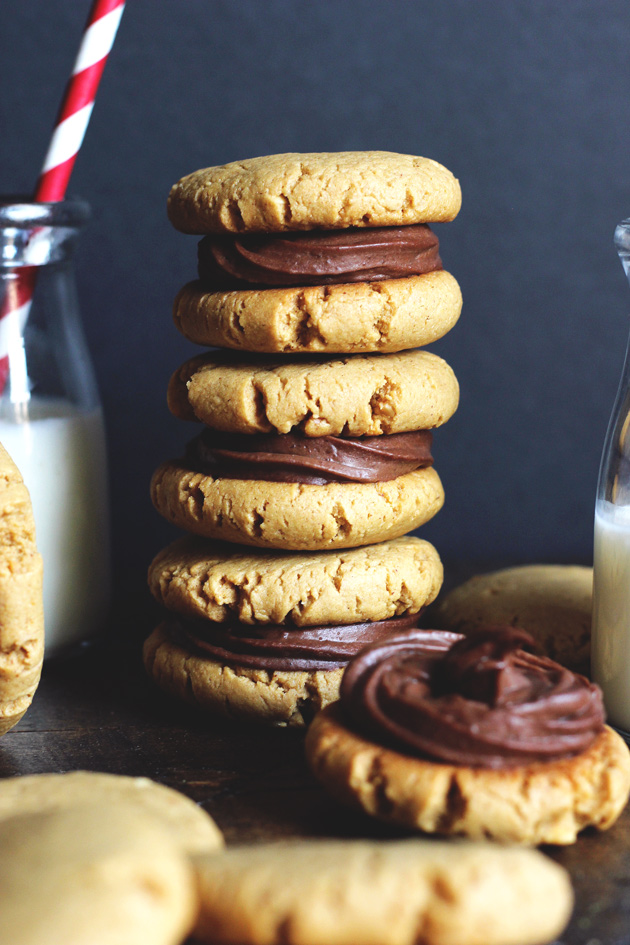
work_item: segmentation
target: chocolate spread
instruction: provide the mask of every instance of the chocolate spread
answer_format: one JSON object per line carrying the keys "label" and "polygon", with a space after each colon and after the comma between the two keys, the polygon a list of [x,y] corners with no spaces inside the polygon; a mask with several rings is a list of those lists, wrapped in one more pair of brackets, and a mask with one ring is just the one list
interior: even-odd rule
{"label": "chocolate spread", "polygon": [[215,623],[200,619],[171,619],[170,633],[186,645],[217,661],[233,665],[270,670],[301,671],[330,670],[344,667],[366,644],[378,642],[415,626],[421,614],[415,613],[383,620],[345,625],[330,625],[298,628],[284,625],[228,623]]}
{"label": "chocolate spread", "polygon": [[210,290],[256,286],[324,285],[328,284],[384,280],[422,274],[442,268],[438,239],[426,223],[399,227],[353,228],[331,231],[313,231],[278,235],[254,234],[225,237],[207,236],[198,244],[198,276]]}
{"label": "chocolate spread", "polygon": [[497,768],[570,757],[587,749],[605,724],[602,696],[598,687],[547,658],[525,651],[535,644],[526,632],[512,628],[489,628],[464,637],[446,632],[416,630],[365,649],[349,666],[342,681],[341,701],[354,722],[369,734],[406,753],[449,764]]}
{"label": "chocolate spread", "polygon": [[413,470],[432,465],[431,447],[432,435],[428,430],[368,437],[347,437],[327,436],[310,438],[296,434],[253,435],[221,433],[207,429],[188,444],[186,455],[186,464],[198,471],[216,478],[232,478],[304,483],[320,485],[335,481],[358,482],[373,482],[388,481]]}

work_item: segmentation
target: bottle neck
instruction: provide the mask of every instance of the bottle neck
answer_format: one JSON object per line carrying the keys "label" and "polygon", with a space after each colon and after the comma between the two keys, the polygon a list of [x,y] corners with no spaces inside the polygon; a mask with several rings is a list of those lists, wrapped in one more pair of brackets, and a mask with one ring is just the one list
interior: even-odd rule
{"label": "bottle neck", "polygon": [[14,272],[24,267],[38,267],[70,261],[81,227],[89,218],[89,206],[82,201],[72,200],[49,204],[40,204],[17,201],[0,197],[0,272]]}

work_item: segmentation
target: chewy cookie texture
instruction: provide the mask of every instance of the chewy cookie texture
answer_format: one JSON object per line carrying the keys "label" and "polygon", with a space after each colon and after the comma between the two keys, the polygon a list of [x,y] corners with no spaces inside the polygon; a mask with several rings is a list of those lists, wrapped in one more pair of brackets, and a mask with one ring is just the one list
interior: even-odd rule
{"label": "chewy cookie texture", "polygon": [[459,835],[477,840],[491,839],[505,843],[532,845],[575,843],[578,833],[588,825],[603,830],[613,826],[627,802],[630,785],[630,763],[626,746],[614,731],[608,727],[584,754],[554,763],[531,764],[500,771],[435,763],[414,758],[366,739],[349,728],[337,704],[316,715],[307,733],[307,752],[313,772],[334,797],[348,806],[359,808],[374,817],[428,833]]}
{"label": "chewy cookie texture", "polygon": [[551,941],[565,928],[572,906],[572,892],[566,871],[536,851],[503,848],[486,844],[460,844],[412,840],[395,842],[321,841],[282,843],[230,850],[222,857],[200,857],[196,861],[202,909],[195,929],[196,939],[210,945],[380,945],[533,945]]}
{"label": "chewy cookie texture", "polygon": [[423,346],[438,340],[454,326],[460,315],[462,304],[461,292],[455,278],[442,270],[414,277],[320,287],[269,288],[263,292],[254,290],[208,291],[201,282],[188,283],[178,294],[174,303],[173,316],[176,327],[190,340],[198,344],[260,353],[341,353],[394,352]]}
{"label": "chewy cookie texture", "polygon": [[[152,592],[172,613],[145,642],[146,668],[163,690],[220,714],[281,725],[305,725],[314,712],[337,699],[344,665],[361,644],[397,631],[386,621],[417,614],[436,597],[443,575],[435,548],[404,536],[434,516],[443,503],[443,490],[429,451],[431,432],[447,421],[458,407],[459,387],[452,369],[440,357],[419,348],[447,333],[460,316],[461,294],[454,278],[442,268],[437,238],[428,224],[454,219],[462,202],[459,184],[450,171],[430,159],[383,151],[270,155],[194,172],[173,186],[168,200],[168,216],[177,229],[204,237],[198,248],[198,280],[182,288],[173,315],[180,330],[196,343],[234,349],[197,355],[176,370],[168,387],[168,407],[177,418],[204,424],[208,432],[188,447],[184,457],[163,463],[152,476],[151,496],[158,513],[195,538],[176,542],[155,559],[148,574]],[[218,442],[212,431],[242,439]]]}
{"label": "chewy cookie texture", "polygon": [[0,821],[0,941],[13,945],[42,945],[46,942],[82,945],[103,942],[125,945],[180,945],[195,920],[197,902],[192,869],[182,850],[158,821],[134,806],[119,802],[114,807],[88,803],[70,808],[16,815]]}
{"label": "chewy cookie texture", "polygon": [[25,713],[31,702],[40,678],[44,651],[44,627],[42,585],[43,570],[41,557],[37,551],[34,520],[30,498],[19,471],[5,449],[0,444],[0,736],[9,730]]}
{"label": "chewy cookie texture", "polygon": [[444,494],[438,474],[432,468],[415,471],[383,483],[332,483],[322,486],[259,480],[215,479],[173,463],[167,463],[157,469],[151,482],[151,494],[156,509],[173,524],[191,533],[235,543],[285,550],[325,551],[331,548],[349,548],[396,538],[416,528],[433,517],[443,504]]}
{"label": "chewy cookie texture", "polygon": [[325,153],[288,153],[255,158],[197,171],[183,178],[171,190],[168,202],[169,219],[178,230],[192,234],[219,233],[266,232],[370,226],[392,226],[453,220],[461,207],[461,191],[458,182],[448,170],[431,159],[382,151]]}
{"label": "chewy cookie texture", "polygon": [[248,624],[282,624],[298,627],[334,623],[346,624],[386,619],[406,613],[415,613],[435,600],[442,582],[442,565],[434,547],[428,542],[409,536],[386,542],[338,552],[282,554],[227,545],[187,536],[173,543],[157,555],[149,569],[149,586],[156,599],[170,610],[189,617],[203,617],[218,623],[233,618]]}
{"label": "chewy cookie texture", "polygon": [[437,428],[455,413],[459,398],[459,388],[453,370],[439,356],[420,350],[387,355],[360,356],[313,361],[279,362],[274,360],[236,361],[233,357],[199,356],[185,363],[172,377],[168,391],[169,408],[176,417],[185,420],[198,420],[217,430],[256,434],[273,431],[286,434],[298,428],[308,437],[329,435],[370,436]]}
{"label": "chewy cookie texture", "polygon": [[530,652],[535,642],[522,630],[494,627],[463,636],[444,631],[413,631],[364,648],[346,667],[338,702],[318,714],[307,732],[306,754],[317,777],[337,799],[379,818],[430,833],[462,835],[519,844],[572,844],[581,830],[590,825],[605,830],[617,820],[630,794],[630,755],[620,736],[604,724],[602,692],[585,678]]}

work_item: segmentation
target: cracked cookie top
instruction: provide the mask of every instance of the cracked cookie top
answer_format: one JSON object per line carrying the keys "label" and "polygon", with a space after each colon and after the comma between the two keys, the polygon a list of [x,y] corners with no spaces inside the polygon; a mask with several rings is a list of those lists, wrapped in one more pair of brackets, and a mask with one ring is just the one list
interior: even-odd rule
{"label": "cracked cookie top", "polygon": [[385,151],[290,153],[258,157],[199,170],[183,178],[172,187],[168,200],[168,215],[173,225],[182,232],[194,234],[260,232],[402,225],[453,220],[461,207],[461,193],[458,181],[449,170],[431,159]]}
{"label": "cracked cookie top", "polygon": [[263,357],[245,361],[229,353],[214,352],[189,359],[172,377],[167,391],[170,411],[179,419],[198,420],[215,429],[228,432],[259,433],[299,431],[308,437],[327,436],[374,436],[434,428],[446,422],[458,407],[459,385],[450,366],[438,356],[422,349],[391,354],[356,355],[337,358],[298,360],[289,363]]}
{"label": "cracked cookie top", "polygon": [[408,613],[416,613],[435,599],[442,583],[442,566],[436,550],[429,542],[409,536],[359,548],[315,554],[294,552],[289,554],[226,545],[222,542],[185,535],[158,553],[149,568],[149,587],[157,601],[180,615],[220,622],[235,619],[244,624],[272,624],[305,627],[328,623],[349,624],[363,620],[382,620]]}

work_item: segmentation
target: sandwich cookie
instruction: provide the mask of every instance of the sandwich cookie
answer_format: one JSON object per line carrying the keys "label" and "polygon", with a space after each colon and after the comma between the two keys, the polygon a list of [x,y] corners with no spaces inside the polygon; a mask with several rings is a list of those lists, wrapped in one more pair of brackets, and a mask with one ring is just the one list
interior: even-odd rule
{"label": "sandwich cookie", "polygon": [[43,572],[42,561],[36,546],[35,526],[30,498],[19,471],[4,448],[0,444],[0,736],[8,731],[24,714],[31,703],[40,678],[44,651],[44,622],[42,588]]}
{"label": "sandwich cookie", "polygon": [[177,182],[169,197],[169,216],[177,229],[206,235],[199,245],[199,282],[186,286],[175,301],[174,316],[177,327],[195,343],[264,352],[346,352],[397,351],[430,343],[445,334],[458,321],[462,297],[455,279],[442,269],[437,237],[426,223],[455,217],[462,199],[457,181],[448,170],[426,159],[386,152],[346,152],[342,153],[272,155],[199,171]]}
{"label": "sandwich cookie", "polygon": [[169,616],[146,641],[143,654],[147,670],[161,688],[182,699],[224,716],[299,727],[305,725],[317,710],[338,698],[340,681],[347,662],[368,643],[384,639],[417,624],[419,612],[436,597],[442,582],[442,565],[432,544],[410,537],[351,551],[276,556],[187,537],[175,542],[156,557],[149,570],[149,584],[156,599],[169,609]]}
{"label": "sandwich cookie", "polygon": [[525,633],[511,628],[491,628],[464,637],[444,631],[416,631],[363,650],[345,672],[340,702],[317,715],[307,735],[307,755],[315,774],[336,797],[379,818],[431,833],[456,834],[522,844],[570,844],[587,825],[606,830],[615,822],[626,803],[630,789],[630,758],[623,740],[606,725],[600,688],[547,658],[528,653],[534,641]]}
{"label": "sandwich cookie", "polygon": [[74,771],[61,774],[51,773],[0,779],[0,821],[13,816],[40,813],[52,813],[91,804],[98,805],[105,810],[121,804],[158,820],[176,843],[188,854],[212,852],[223,848],[223,837],[213,819],[196,803],[180,792],[144,777],[135,777],[88,771]]}
{"label": "sandwich cookie", "polygon": [[47,942],[68,945],[92,945],[100,942],[121,945],[178,945],[186,938],[196,918],[197,897],[192,870],[187,857],[159,821],[134,806],[119,802],[113,805],[86,804],[70,808],[18,815],[0,821],[0,941],[14,945],[42,945]]}
{"label": "sandwich cookie", "polygon": [[246,364],[204,355],[187,363],[173,377],[169,386],[169,407],[179,418],[200,420],[211,428],[193,441],[184,459],[163,464],[152,477],[152,499],[158,511],[174,524],[192,533],[239,543],[290,550],[320,550],[359,546],[398,537],[428,521],[442,506],[443,490],[430,455],[431,429],[445,422],[457,408],[458,384],[447,363],[427,352],[418,351],[392,355],[358,356],[328,361],[281,364],[269,360]]}
{"label": "sandwich cookie", "polygon": [[593,574],[592,567],[563,565],[526,565],[475,576],[450,592],[441,600],[434,613],[434,624],[439,628],[467,634],[482,626],[495,625],[507,625],[523,629],[531,635],[545,654],[574,671],[589,675]]}
{"label": "sandwich cookie", "polygon": [[540,945],[556,940],[568,922],[574,900],[567,871],[537,851],[496,846],[492,844],[411,840],[378,842],[315,840],[286,842],[236,848],[219,857],[197,857],[194,862],[202,905],[194,933],[195,940],[209,945],[320,945],[324,942],[339,945],[470,945]]}

